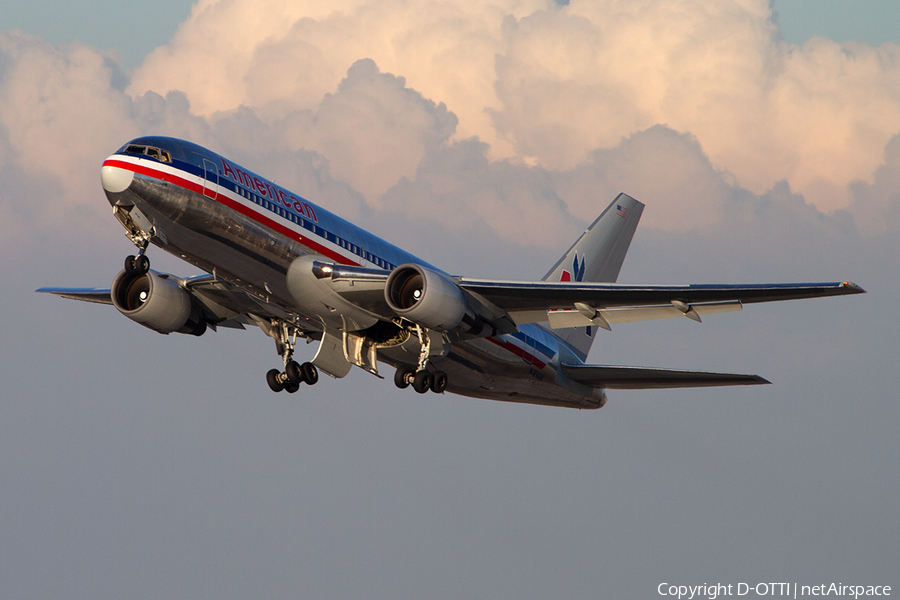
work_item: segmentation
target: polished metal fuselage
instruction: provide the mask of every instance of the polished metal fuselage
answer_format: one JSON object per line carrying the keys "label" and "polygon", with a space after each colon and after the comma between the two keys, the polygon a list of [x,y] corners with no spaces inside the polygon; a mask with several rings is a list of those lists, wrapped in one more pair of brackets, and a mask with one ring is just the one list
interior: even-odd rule
{"label": "polished metal fuselage", "polygon": [[[203,148],[170,138],[140,138],[167,148],[176,159],[169,164],[120,152],[109,157],[103,165],[117,165],[134,170],[134,177],[126,189],[106,192],[109,201],[124,216],[134,206],[153,227],[150,243],[240,288],[287,317],[304,322],[312,331],[337,318],[328,302],[299,303],[287,286],[287,271],[297,259],[311,254],[321,260],[389,269],[406,262],[427,263],[318,207],[303,200],[300,211],[291,210],[281,189]],[[538,325],[522,325],[516,335],[500,335],[454,343],[446,354],[432,362],[449,375],[448,391],[462,395],[497,400],[579,408],[598,408],[606,399],[601,391],[569,381],[558,366],[562,355],[567,362],[578,361],[562,340]],[[394,366],[418,363],[418,344],[408,343],[378,350],[378,359]],[[364,321],[368,312],[360,310],[358,315],[344,315],[344,322]],[[230,167],[250,176],[225,178]],[[322,286],[313,297],[324,298],[332,291]]]}

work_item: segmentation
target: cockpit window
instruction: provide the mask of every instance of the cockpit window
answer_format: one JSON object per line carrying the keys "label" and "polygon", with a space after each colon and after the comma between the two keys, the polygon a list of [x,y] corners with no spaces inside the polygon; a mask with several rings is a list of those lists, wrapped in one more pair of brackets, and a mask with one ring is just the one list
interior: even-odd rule
{"label": "cockpit window", "polygon": [[155,147],[130,144],[125,147],[124,152],[130,154],[146,155],[163,162],[171,163],[171,156],[169,152]]}

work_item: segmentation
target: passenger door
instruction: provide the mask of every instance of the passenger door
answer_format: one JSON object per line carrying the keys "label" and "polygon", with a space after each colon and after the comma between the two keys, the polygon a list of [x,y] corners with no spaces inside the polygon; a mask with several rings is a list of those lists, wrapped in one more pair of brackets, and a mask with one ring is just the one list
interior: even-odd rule
{"label": "passenger door", "polygon": [[204,171],[204,195],[215,200],[218,194],[218,170],[215,164],[211,161],[207,159],[203,159]]}

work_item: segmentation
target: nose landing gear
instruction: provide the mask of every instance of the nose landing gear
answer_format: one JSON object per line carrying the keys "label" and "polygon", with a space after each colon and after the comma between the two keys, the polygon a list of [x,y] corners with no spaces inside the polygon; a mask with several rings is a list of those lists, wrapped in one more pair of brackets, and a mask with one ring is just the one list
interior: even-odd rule
{"label": "nose landing gear", "polygon": [[124,208],[117,205],[114,208],[114,214],[126,229],[126,236],[135,246],[139,252],[137,256],[131,255],[125,259],[124,268],[129,275],[144,275],[150,270],[150,260],[145,254],[152,238],[156,233],[156,229],[136,207]]}
{"label": "nose landing gear", "polygon": [[138,256],[131,255],[126,257],[124,267],[126,272],[131,275],[143,275],[150,271],[150,259],[142,252]]}

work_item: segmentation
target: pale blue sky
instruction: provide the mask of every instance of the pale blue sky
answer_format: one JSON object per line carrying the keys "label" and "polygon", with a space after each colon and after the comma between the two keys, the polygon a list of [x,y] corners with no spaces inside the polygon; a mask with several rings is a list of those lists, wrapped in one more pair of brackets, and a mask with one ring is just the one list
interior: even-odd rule
{"label": "pale blue sky", "polygon": [[[59,0],[36,0],[28,3],[18,0],[0,10],[0,30],[19,28],[38,35],[53,43],[65,43],[77,40],[103,49],[116,48],[122,53],[124,66],[129,69],[135,67],[146,54],[169,40],[179,25],[189,14],[193,3],[186,0],[159,0],[152,2],[124,2],[112,0],[85,0],[81,2],[63,2]],[[886,42],[900,42],[900,3],[896,0],[772,0],[784,38],[791,43],[801,43],[818,34],[838,41],[854,40],[876,45]]]}
{"label": "pale blue sky", "polygon": [[186,0],[156,0],[152,2],[126,2],[111,0],[85,0],[78,2],[65,2],[57,0],[36,0],[31,2],[15,1],[0,10],[0,30],[20,28],[29,33],[36,34],[55,44],[72,42],[76,40],[102,49],[115,48],[121,51],[125,68],[133,68],[151,50],[167,42],[175,32],[178,26],[189,14],[193,2]]}
{"label": "pale blue sky", "polygon": [[894,0],[773,0],[773,5],[777,15],[776,19],[786,40],[792,43],[801,43],[816,35],[827,37],[839,42],[852,40],[877,45],[887,42],[900,42],[900,2]]}

